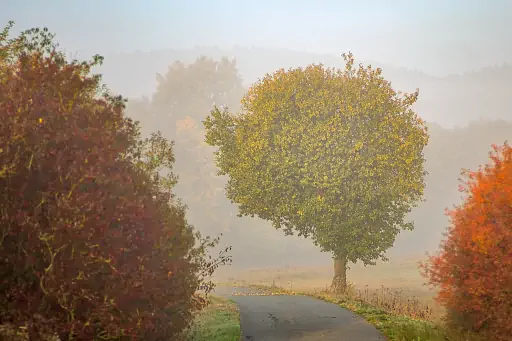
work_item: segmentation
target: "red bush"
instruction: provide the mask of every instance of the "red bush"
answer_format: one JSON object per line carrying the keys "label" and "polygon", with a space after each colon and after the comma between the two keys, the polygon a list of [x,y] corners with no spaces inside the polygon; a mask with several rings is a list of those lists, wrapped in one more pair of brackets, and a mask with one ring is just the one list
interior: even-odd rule
{"label": "red bush", "polygon": [[194,296],[200,285],[204,285],[203,274],[213,271],[217,263],[203,260],[208,241],[194,247],[196,236],[185,220],[183,207],[172,203],[172,174],[167,178],[160,175],[160,168],[171,167],[174,160],[170,144],[157,135],[146,141],[139,140],[137,125],[123,115],[124,99],[107,95],[99,96],[99,77],[90,75],[90,69],[102,59],[97,58],[91,63],[69,62],[50,45],[51,37],[44,31],[33,31],[30,39],[28,34],[7,42],[5,34],[0,37],[0,209],[0,323],[9,323],[15,326],[27,325],[32,340],[40,339],[41,335],[57,333],[61,339],[90,340],[94,338],[159,340],[172,338],[180,333],[203,302]]}
{"label": "red bush", "polygon": [[491,163],[475,172],[470,172],[465,186],[459,188],[468,195],[463,204],[450,212],[452,224],[447,234],[447,240],[443,243],[440,254],[431,258],[425,269],[425,274],[431,283],[440,287],[438,298],[448,308],[450,321],[461,324],[465,327],[491,336],[498,340],[509,340],[512,333],[512,158],[512,147],[507,144],[500,147],[494,146],[491,155]]}

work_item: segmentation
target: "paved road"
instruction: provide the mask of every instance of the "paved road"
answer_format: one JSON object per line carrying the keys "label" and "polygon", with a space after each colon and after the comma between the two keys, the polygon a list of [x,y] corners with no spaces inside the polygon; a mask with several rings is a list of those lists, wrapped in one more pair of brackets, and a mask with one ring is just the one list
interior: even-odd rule
{"label": "paved road", "polygon": [[240,309],[242,336],[240,341],[378,341],[387,340],[375,327],[353,313],[336,305],[309,297],[282,295],[267,296],[255,295],[253,290],[244,288],[237,288],[217,287],[214,294],[233,299],[238,305]]}

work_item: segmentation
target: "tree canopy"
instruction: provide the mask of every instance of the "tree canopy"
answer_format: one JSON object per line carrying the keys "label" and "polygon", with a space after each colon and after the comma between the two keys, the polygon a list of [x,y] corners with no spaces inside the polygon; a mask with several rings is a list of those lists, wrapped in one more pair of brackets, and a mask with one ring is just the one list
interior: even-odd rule
{"label": "tree canopy", "polygon": [[205,303],[196,297],[196,290],[203,288],[207,293],[212,285],[206,278],[225,258],[207,259],[204,251],[216,241],[201,238],[186,221],[184,209],[172,194],[176,180],[172,170],[174,157],[171,143],[158,134],[141,140],[137,124],[124,116],[124,99],[119,96],[112,96],[100,84],[100,76],[89,71],[102,60],[98,55],[90,62],[68,61],[58,49],[47,30],[32,29],[13,39],[8,39],[10,25],[0,34],[0,277],[0,323],[9,323],[16,327],[27,327],[31,341],[57,334],[61,340],[126,339],[161,340],[178,336],[191,320],[192,314]]}
{"label": "tree canopy", "polygon": [[170,120],[173,125],[165,127],[174,133],[176,129],[175,123],[188,117],[197,123],[204,119],[208,109],[214,104],[232,106],[237,105],[241,98],[244,90],[236,65],[236,61],[224,57],[217,61],[201,55],[194,63],[187,65],[177,60],[169,66],[166,75],[157,74],[156,78],[158,83],[156,91],[152,99],[152,109],[155,116],[156,122],[162,123]]}
{"label": "tree canopy", "polygon": [[284,229],[285,233],[311,236],[315,244],[328,251],[345,266],[347,261],[371,264],[378,258],[385,258],[384,252],[392,246],[395,238],[401,229],[412,229],[414,225],[403,218],[422,197],[425,176],[423,150],[428,140],[426,125],[410,107],[417,99],[419,91],[409,94],[397,93],[381,74],[381,70],[363,66],[355,67],[352,54],[345,55],[346,69],[334,69],[316,65],[288,70],[280,69],[255,83],[242,100],[242,111],[239,115],[215,107],[205,121],[207,143],[218,148],[216,160],[220,175],[228,175],[227,197],[239,206],[239,215],[257,216],[272,222],[275,228]]}
{"label": "tree canopy", "polygon": [[190,209],[189,219],[207,234],[218,234],[227,227],[226,214],[219,214],[219,206],[223,206],[224,211],[232,210],[230,203],[220,193],[226,181],[215,176],[215,166],[213,162],[213,148],[204,143],[204,128],[201,124],[211,108],[213,103],[231,108],[239,108],[244,91],[241,78],[236,67],[236,61],[224,57],[217,60],[202,56],[189,65],[179,61],[172,62],[165,74],[157,76],[158,85],[155,93],[151,100],[141,100],[128,103],[127,114],[141,121],[141,128],[145,135],[156,129],[161,130],[164,136],[175,141],[174,151],[177,159],[174,169],[180,180],[175,189],[177,193]]}

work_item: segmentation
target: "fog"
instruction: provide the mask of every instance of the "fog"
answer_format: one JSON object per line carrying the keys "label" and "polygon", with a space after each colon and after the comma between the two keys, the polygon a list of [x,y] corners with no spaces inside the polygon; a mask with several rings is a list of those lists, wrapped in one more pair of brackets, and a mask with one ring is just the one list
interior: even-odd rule
{"label": "fog", "polygon": [[[415,221],[415,231],[401,233],[389,253],[392,259],[421,258],[426,251],[435,252],[448,224],[444,211],[461,201],[457,187],[461,168],[474,168],[487,161],[491,144],[512,140],[512,46],[509,41],[512,36],[512,1],[358,1],[262,1],[249,4],[239,1],[139,1],[56,1],[48,2],[2,0],[0,17],[5,25],[10,19],[16,22],[14,33],[33,27],[49,27],[62,47],[71,55],[85,60],[97,53],[105,57],[104,65],[94,71],[103,73],[103,80],[112,91],[128,98],[127,114],[140,121],[144,133],[159,130],[176,142],[176,171],[180,179],[175,192],[188,206],[188,220],[204,234],[215,236],[223,232],[221,244],[232,246],[233,268],[301,266],[330,266],[331,256],[322,252],[307,239],[284,235],[259,218],[237,218],[237,207],[225,198],[223,190],[226,179],[216,176],[213,161],[213,149],[204,145],[204,131],[201,123],[214,103],[236,109],[243,94],[250,85],[268,72],[316,63],[343,68],[342,52],[352,51],[357,62],[383,68],[383,76],[397,89],[409,92],[420,89],[419,99],[414,108],[429,125],[430,141],[425,151],[428,174],[424,202],[409,215]],[[232,81],[230,88],[219,90],[217,97],[204,94],[205,82],[214,79],[216,87]],[[176,71],[174,83],[163,81],[173,63]],[[215,61],[224,65],[225,74],[214,76],[210,70],[219,70],[220,66],[211,66]],[[239,83],[228,65],[233,60],[242,82]],[[155,112],[173,117],[164,119],[154,117]],[[194,63],[198,66],[192,69],[187,67]]]}

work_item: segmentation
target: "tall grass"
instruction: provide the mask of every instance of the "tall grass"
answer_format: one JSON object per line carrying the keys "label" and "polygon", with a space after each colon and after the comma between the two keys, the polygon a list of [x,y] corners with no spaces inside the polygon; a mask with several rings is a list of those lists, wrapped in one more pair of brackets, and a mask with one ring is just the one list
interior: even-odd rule
{"label": "tall grass", "polygon": [[361,315],[378,328],[387,336],[390,341],[482,341],[483,338],[469,332],[452,327],[448,327],[441,316],[435,314],[431,306],[422,302],[418,298],[405,296],[402,290],[395,290],[383,287],[377,290],[357,289],[350,283],[347,292],[343,294],[336,294],[329,290],[305,293],[330,302],[336,303]]}
{"label": "tall grass", "polygon": [[[349,283],[348,288],[349,289],[345,295],[349,297],[351,300],[363,302],[391,314],[405,316],[414,319],[418,319],[430,321],[434,320],[434,309],[428,304],[423,303],[418,297],[411,297],[403,294],[403,289],[392,289],[381,286],[381,288],[376,290],[370,290],[367,285],[362,289],[356,289],[353,284]],[[327,293],[334,295],[328,289]]]}

